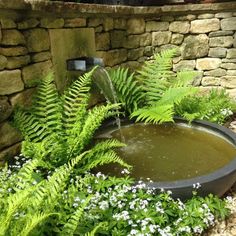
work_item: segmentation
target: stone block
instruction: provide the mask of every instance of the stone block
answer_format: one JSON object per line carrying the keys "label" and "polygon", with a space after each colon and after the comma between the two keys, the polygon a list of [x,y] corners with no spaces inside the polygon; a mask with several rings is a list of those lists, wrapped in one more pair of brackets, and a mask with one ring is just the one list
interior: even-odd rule
{"label": "stone block", "polygon": [[20,68],[30,63],[30,56],[28,55],[24,56],[10,57],[7,58],[7,63],[6,68],[9,69],[15,69]]}
{"label": "stone block", "polygon": [[40,22],[40,27],[45,28],[62,28],[64,25],[64,19],[62,18],[42,18]]}
{"label": "stone block", "polygon": [[49,36],[47,30],[38,28],[39,29],[33,29],[25,31],[24,34],[26,39],[27,45],[27,49],[28,47],[29,52],[38,52],[45,51],[50,49],[50,45]]}
{"label": "stone block", "polygon": [[70,19],[65,19],[64,27],[73,28],[81,27],[85,27],[86,25],[86,18],[74,18]]}
{"label": "stone block", "polygon": [[232,76],[236,76],[236,70],[227,70],[227,75]]}
{"label": "stone block", "polygon": [[49,74],[52,70],[52,62],[50,61],[44,61],[46,62],[41,62],[30,65],[23,68],[22,71],[23,80],[27,88],[28,87],[33,87],[37,85],[40,80]]}
{"label": "stone block", "polygon": [[99,50],[108,50],[110,47],[110,37],[109,33],[97,33],[95,39],[96,37],[96,49]]}
{"label": "stone block", "polygon": [[5,70],[7,71],[1,71],[0,74],[0,95],[7,95],[15,93],[23,90],[24,89],[24,85],[21,79],[21,71],[19,70],[13,70],[9,71]]}
{"label": "stone block", "polygon": [[121,29],[125,30],[126,28],[126,19],[120,18],[116,18],[112,21],[114,21],[114,29]]}
{"label": "stone block", "polygon": [[138,18],[132,18],[127,20],[127,33],[130,34],[140,34],[144,33],[145,29],[145,23],[144,19]]}
{"label": "stone block", "polygon": [[121,64],[120,66],[123,68],[127,68],[131,71],[134,71],[140,68],[141,66],[139,62],[135,61],[128,61],[126,62]]}
{"label": "stone block", "polygon": [[174,17],[176,18],[174,19],[178,21],[183,21],[187,20],[188,21],[192,21],[196,19],[197,18],[196,15],[190,14],[187,15]]}
{"label": "stone block", "polygon": [[229,70],[236,70],[236,63],[222,63],[221,65],[221,69],[222,68]]}
{"label": "stone block", "polygon": [[9,18],[5,18],[7,19],[1,19],[0,21],[2,30],[3,29],[13,29],[17,27],[16,23],[11,19]]}
{"label": "stone block", "polygon": [[31,61],[34,62],[39,62],[46,61],[50,59],[51,59],[51,53],[47,51],[43,52],[36,53],[31,55]]}
{"label": "stone block", "polygon": [[210,48],[208,56],[211,57],[215,57],[216,59],[216,57],[220,58],[224,58],[226,55],[227,49],[225,48],[218,47],[214,48]]}
{"label": "stone block", "polygon": [[148,46],[144,48],[144,56],[149,56],[149,57],[153,55],[153,47],[152,46]]}
{"label": "stone block", "polygon": [[140,45],[140,38],[135,35],[129,35],[126,39],[126,41],[124,45],[122,46],[125,48],[131,49],[132,48],[138,48]]}
{"label": "stone block", "polygon": [[11,115],[12,111],[13,110],[11,105],[9,104],[8,99],[6,96],[0,96],[0,122],[1,122],[5,120]]}
{"label": "stone block", "polygon": [[223,76],[221,79],[221,86],[223,86],[225,88],[231,88],[229,89],[233,88],[236,88],[236,76]]}
{"label": "stone block", "polygon": [[191,26],[190,31],[192,33],[208,33],[214,31],[216,31],[220,29],[220,20],[215,18],[211,19],[209,19],[195,20],[191,22]]}
{"label": "stone block", "polygon": [[161,16],[160,20],[163,21],[167,22],[171,22],[174,21],[174,17],[169,15],[164,15],[162,16]]}
{"label": "stone block", "polygon": [[141,64],[142,64],[148,60],[148,57],[144,56],[142,57],[140,57],[137,61]]}
{"label": "stone block", "polygon": [[128,54],[127,56],[128,60],[129,60],[133,61],[138,59],[143,56],[144,52],[144,48],[139,48],[135,49],[132,49],[128,50]]}
{"label": "stone block", "polygon": [[103,30],[103,26],[99,25],[101,26],[98,26],[94,28],[96,34],[97,33],[101,33]]}
{"label": "stone block", "polygon": [[161,45],[161,46],[157,48],[157,52],[166,51],[166,50],[175,49],[175,53],[176,51],[175,56],[177,57],[181,55],[181,52],[179,47],[175,45],[171,44],[164,44],[166,45]]}
{"label": "stone block", "polygon": [[126,61],[127,59],[127,50],[125,49],[114,49],[116,50],[112,50],[105,52],[98,52],[98,56],[102,58],[104,58],[103,59],[105,66],[108,66],[112,67]]}
{"label": "stone block", "polygon": [[226,75],[227,73],[228,72],[224,69],[220,68],[212,70],[208,71],[205,71],[204,74],[205,76],[216,77],[221,77]]}
{"label": "stone block", "polygon": [[139,36],[140,40],[140,46],[150,46],[152,42],[152,38],[151,33],[145,33]]}
{"label": "stone block", "polygon": [[163,22],[153,21],[149,21],[147,22],[146,23],[146,32],[159,31],[165,31],[169,29],[169,22]]}
{"label": "stone block", "polygon": [[209,37],[213,37],[228,36],[233,35],[233,31],[214,31],[216,32],[211,32],[209,33]]}
{"label": "stone block", "polygon": [[228,18],[232,17],[233,13],[232,15],[232,12],[219,12],[221,13],[216,13],[215,16],[217,18]]}
{"label": "stone block", "polygon": [[201,81],[201,85],[204,86],[219,86],[220,84],[220,79],[219,77],[215,77],[205,76],[207,77],[203,77]]}
{"label": "stone block", "polygon": [[0,124],[0,138],[1,136],[0,143],[0,150],[2,149],[10,146],[21,141],[22,139],[22,137],[19,131],[17,130],[7,122],[3,122],[5,123]]}
{"label": "stone block", "polygon": [[195,60],[183,60],[177,63],[178,64],[173,64],[173,70],[176,71],[190,70],[194,70],[194,69],[196,65],[196,64]]}
{"label": "stone block", "polygon": [[200,58],[202,59],[197,59],[196,64],[196,68],[199,70],[211,70],[219,68],[219,67],[221,63],[221,59],[217,58]]}
{"label": "stone block", "polygon": [[10,98],[10,102],[13,108],[14,107],[18,106],[25,107],[30,107],[32,104],[32,98],[36,91],[36,89],[34,88],[30,88],[32,89],[27,89],[21,92],[11,96]]}
{"label": "stone block", "polygon": [[18,46],[14,47],[9,47],[3,48],[5,47],[0,47],[0,54],[6,56],[19,56],[26,55],[28,52],[27,48],[22,46]]}
{"label": "stone block", "polygon": [[114,30],[114,31],[110,33],[111,39],[111,47],[114,48],[119,48],[123,47],[124,43],[125,45],[126,39],[126,32],[122,30]]}
{"label": "stone block", "polygon": [[177,21],[170,23],[170,25],[169,30],[176,33],[187,34],[189,32],[190,26],[190,25],[188,21]]}
{"label": "stone block", "polygon": [[227,48],[232,46],[233,44],[233,37],[231,36],[223,36],[221,37],[216,37],[210,38],[209,45],[211,47],[227,47]]}
{"label": "stone block", "polygon": [[1,55],[0,56],[0,70],[3,70],[7,65],[7,58],[5,56]]}
{"label": "stone block", "polygon": [[[229,94],[229,96],[230,98],[236,102],[236,89],[229,89],[225,91]],[[236,129],[234,129],[234,132],[236,132]]]}
{"label": "stone block", "polygon": [[89,18],[88,22],[88,26],[91,27],[96,27],[100,25],[102,25],[103,21],[103,19],[101,18]]}
{"label": "stone block", "polygon": [[227,58],[231,59],[232,58],[236,58],[236,48],[234,49],[228,49],[227,54]]}
{"label": "stone block", "polygon": [[10,46],[21,45],[25,45],[25,39],[23,34],[19,31],[14,29],[9,29],[11,30],[2,30],[2,39],[1,44],[3,45]]}
{"label": "stone block", "polygon": [[185,35],[180,34],[176,33],[178,34],[172,34],[171,43],[172,44],[179,45],[183,42],[184,36]]}
{"label": "stone block", "polygon": [[221,29],[224,30],[236,30],[236,22],[235,24],[236,20],[236,17],[229,17],[231,18],[222,19],[221,22]]}
{"label": "stone block", "polygon": [[208,55],[209,48],[208,45],[209,38],[208,37],[206,34],[202,34],[198,35],[190,35],[185,38],[181,48],[182,54],[183,59],[191,59],[200,58]]}
{"label": "stone block", "polygon": [[152,45],[154,46],[158,46],[162,45],[167,44],[170,42],[172,33],[167,31],[161,31],[159,32],[153,32],[152,35]]}
{"label": "stone block", "polygon": [[215,15],[210,13],[206,13],[198,15],[198,19],[211,19],[215,17]]}
{"label": "stone block", "polygon": [[236,48],[236,33],[234,34],[233,43],[233,47]]}
{"label": "stone block", "polygon": [[236,59],[231,59],[225,58],[221,60],[223,61],[221,62],[226,63],[236,63]]}
{"label": "stone block", "polygon": [[14,145],[4,149],[0,152],[0,163],[3,162],[13,159],[11,158],[19,154],[21,149],[21,143],[17,143],[15,144]]}
{"label": "stone block", "polygon": [[27,29],[34,28],[39,25],[39,21],[38,20],[34,18],[29,18],[31,19],[28,19],[18,23],[18,25],[17,23],[18,29],[22,30],[23,29]]}
{"label": "stone block", "polygon": [[104,17],[103,24],[104,31],[110,31],[114,29],[114,25],[113,18],[109,17],[106,17],[105,19]]}

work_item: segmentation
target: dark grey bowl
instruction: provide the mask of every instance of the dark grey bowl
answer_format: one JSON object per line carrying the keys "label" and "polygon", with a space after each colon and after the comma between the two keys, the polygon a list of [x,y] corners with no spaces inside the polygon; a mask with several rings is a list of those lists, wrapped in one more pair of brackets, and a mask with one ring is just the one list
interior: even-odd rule
{"label": "dark grey bowl", "polygon": [[[180,180],[168,182],[160,182],[146,183],[148,187],[154,188],[157,190],[163,189],[166,190],[171,190],[173,198],[187,199],[192,197],[193,185],[198,183],[202,186],[197,190],[199,196],[205,196],[211,193],[215,195],[222,196],[226,191],[230,189],[232,185],[236,182],[236,156],[233,160],[223,167],[209,174],[196,177],[190,179]],[[196,120],[190,123],[192,126],[199,127],[206,129],[226,139],[230,142],[236,147],[236,134],[229,129],[219,125],[210,122],[204,121]],[[179,118],[175,118],[175,123],[189,123],[185,119]],[[108,126],[113,125],[110,123],[104,126]],[[127,125],[127,120],[125,122]]]}

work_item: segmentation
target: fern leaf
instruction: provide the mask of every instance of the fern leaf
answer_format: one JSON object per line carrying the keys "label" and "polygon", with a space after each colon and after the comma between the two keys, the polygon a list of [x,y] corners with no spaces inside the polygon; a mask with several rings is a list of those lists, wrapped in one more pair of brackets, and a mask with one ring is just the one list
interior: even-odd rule
{"label": "fern leaf", "polygon": [[83,128],[80,134],[77,134],[77,137],[69,140],[67,141],[70,143],[71,151],[70,149],[70,154],[74,156],[78,155],[81,151],[90,141],[94,133],[105,119],[110,117],[114,115],[114,113],[117,113],[117,109],[119,108],[119,104],[106,104],[108,105],[103,105],[98,107],[92,108],[94,109],[88,111],[88,115],[86,120],[84,124],[83,123]]}
{"label": "fern leaf", "polygon": [[97,234],[98,229],[102,228],[105,229],[108,227],[108,223],[106,222],[101,222],[95,227],[94,228],[91,232],[86,233],[85,236],[95,236],[96,232]]}
{"label": "fern leaf", "polygon": [[155,104],[158,105],[163,105],[170,104],[170,105],[174,104],[178,104],[186,97],[194,94],[198,91],[197,88],[191,87],[170,87],[172,88],[168,88],[162,96],[160,100]]}
{"label": "fern leaf", "polygon": [[66,130],[67,128],[67,133],[70,133],[71,130],[74,126],[74,124],[77,120],[77,129],[79,133],[82,127],[78,127],[79,122],[82,126],[83,122],[84,116],[86,113],[86,109],[88,104],[89,96],[90,98],[89,91],[90,91],[91,79],[93,72],[93,70],[79,77],[79,79],[73,82],[72,86],[68,88],[68,90],[64,92],[63,99],[63,123]]}
{"label": "fern leaf", "polygon": [[88,196],[84,202],[83,202],[82,206],[77,209],[71,216],[68,221],[64,226],[62,230],[62,232],[60,232],[60,235],[64,235],[73,236],[75,231],[76,231],[77,227],[78,227],[79,221],[83,213],[84,209],[87,205],[91,199],[92,197],[93,196]]}
{"label": "fern leaf", "polygon": [[137,80],[134,79],[134,74],[129,75],[128,70],[129,69],[119,68],[118,69],[110,71],[110,76],[116,90],[116,92],[118,96],[119,102],[121,102],[125,109],[126,110],[130,113],[135,110],[136,110],[139,105],[143,102],[143,98],[144,96],[142,86],[138,84]]}
{"label": "fern leaf", "polygon": [[166,122],[173,122],[173,116],[174,112],[173,109],[173,105],[164,105],[160,106],[155,106],[139,109],[131,114],[131,118],[137,117],[136,120],[137,121],[143,121],[146,123],[154,123],[154,124]]}
{"label": "fern leaf", "polygon": [[37,89],[37,93],[33,101],[33,114],[37,120],[41,123],[43,123],[46,128],[48,132],[52,133],[55,132],[59,132],[62,130],[61,127],[62,126],[61,119],[61,114],[62,106],[61,102],[59,98],[58,92],[54,83],[53,82],[53,75],[52,73],[43,79],[41,83]]}
{"label": "fern leaf", "polygon": [[27,217],[27,221],[26,221],[27,223],[23,229],[22,228],[18,235],[21,236],[25,236],[30,235],[31,231],[34,230],[36,226],[37,226],[44,221],[49,217],[52,215],[56,214],[54,213],[48,213],[50,214],[42,213],[38,213],[34,214],[29,217]]}

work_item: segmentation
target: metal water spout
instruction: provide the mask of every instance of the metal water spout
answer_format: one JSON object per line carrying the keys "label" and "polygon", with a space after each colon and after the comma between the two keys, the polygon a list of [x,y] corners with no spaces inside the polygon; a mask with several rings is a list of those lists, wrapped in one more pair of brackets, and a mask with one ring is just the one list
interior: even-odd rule
{"label": "metal water spout", "polygon": [[104,65],[103,60],[102,58],[90,57],[78,57],[80,58],[68,59],[67,62],[67,70],[70,71],[87,71],[91,69],[95,66],[97,65],[103,67]]}

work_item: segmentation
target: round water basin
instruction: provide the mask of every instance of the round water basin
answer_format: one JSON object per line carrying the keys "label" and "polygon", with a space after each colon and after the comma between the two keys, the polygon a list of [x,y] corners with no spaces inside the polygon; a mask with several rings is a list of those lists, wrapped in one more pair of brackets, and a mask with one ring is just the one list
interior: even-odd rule
{"label": "round water basin", "polygon": [[[129,164],[134,167],[130,175],[138,181],[140,179],[147,183],[147,186],[157,189],[171,190],[174,197],[179,197],[183,200],[192,196],[193,185],[198,183],[202,186],[197,192],[202,196],[212,193],[221,196],[233,185],[236,180],[236,134],[224,127],[209,122],[201,121],[193,121],[190,126],[184,119],[178,118],[174,124],[170,123],[158,125],[139,123],[122,122],[121,130],[113,123],[106,124],[98,134],[97,139],[115,138],[125,142],[127,146],[117,150],[118,154]],[[98,169],[103,173],[117,176],[121,176],[122,167],[118,165],[107,165]],[[150,178],[153,182],[147,181]]]}

